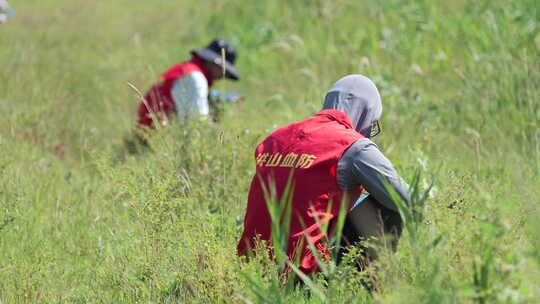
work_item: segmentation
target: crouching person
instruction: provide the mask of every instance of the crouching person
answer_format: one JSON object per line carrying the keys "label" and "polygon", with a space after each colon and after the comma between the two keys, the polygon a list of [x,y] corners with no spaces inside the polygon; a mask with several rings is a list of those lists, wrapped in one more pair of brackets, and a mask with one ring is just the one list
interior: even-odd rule
{"label": "crouching person", "polygon": [[239,77],[234,65],[237,55],[235,48],[225,40],[215,39],[205,48],[191,51],[192,56],[191,60],[174,65],[162,74],[159,79],[148,91],[138,106],[138,126],[142,128],[154,128],[154,120],[162,124],[167,124],[173,113],[182,118],[200,117],[205,118],[210,114],[209,99],[209,89],[214,82],[225,77],[237,81]]}
{"label": "crouching person", "polygon": [[234,65],[237,57],[237,53],[234,47],[226,41],[219,39],[214,39],[204,48],[191,51],[192,59],[176,64],[165,71],[144,95],[139,97],[137,126],[135,130],[135,137],[130,136],[124,139],[124,144],[126,151],[132,154],[138,152],[140,145],[149,146],[147,141],[150,130],[156,128],[156,124],[167,125],[175,116],[185,121],[189,119],[198,119],[205,120],[210,117],[213,122],[217,121],[222,111],[223,101],[232,103],[242,99],[242,96],[232,94],[215,96],[216,91],[209,91],[214,82],[225,77],[234,80],[239,80],[239,76]]}
{"label": "crouching person", "polygon": [[[341,203],[345,202],[348,212],[342,245],[354,244],[361,240],[373,237],[384,238],[386,234],[393,234],[397,239],[401,230],[401,219],[395,203],[387,190],[390,185],[405,201],[409,198],[408,187],[397,174],[391,163],[370,139],[380,132],[379,120],[382,112],[380,95],[374,83],[363,75],[349,75],[336,82],[326,95],[323,110],[308,119],[279,128],[260,143],[255,152],[256,172],[251,184],[244,221],[244,230],[237,246],[238,255],[252,255],[258,239],[271,244],[271,219],[265,198],[265,192],[274,187],[278,198],[282,197],[290,178],[292,186],[291,218],[286,252],[291,261],[298,261],[298,268],[308,275],[320,270],[317,260],[310,248],[309,241],[319,251],[318,255],[329,260],[329,251],[324,241],[326,236],[321,226],[328,224],[330,235],[334,229]],[[376,257],[376,251],[367,251],[364,262]],[[358,200],[364,190],[370,193],[363,201]]]}

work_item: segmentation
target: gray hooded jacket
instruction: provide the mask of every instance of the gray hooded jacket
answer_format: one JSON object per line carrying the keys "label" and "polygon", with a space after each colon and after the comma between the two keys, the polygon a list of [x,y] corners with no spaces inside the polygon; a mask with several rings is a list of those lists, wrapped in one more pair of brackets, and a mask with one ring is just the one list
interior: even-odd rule
{"label": "gray hooded jacket", "polygon": [[360,75],[348,75],[337,81],[327,93],[323,109],[337,109],[348,115],[354,128],[365,137],[356,141],[345,151],[338,164],[338,182],[341,190],[350,190],[362,185],[376,200],[389,209],[397,211],[397,207],[385,186],[385,182],[393,188],[405,201],[410,199],[408,186],[399,176],[389,160],[381,153],[376,144],[369,139],[372,125],[380,119],[382,112],[381,98],[375,84],[367,77]]}

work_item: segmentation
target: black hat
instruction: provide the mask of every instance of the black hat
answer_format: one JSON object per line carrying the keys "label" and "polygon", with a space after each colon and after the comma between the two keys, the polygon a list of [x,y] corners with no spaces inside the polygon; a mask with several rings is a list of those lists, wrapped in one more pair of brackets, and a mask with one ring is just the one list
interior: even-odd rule
{"label": "black hat", "polygon": [[222,48],[225,53],[225,67],[226,77],[235,80],[239,80],[239,76],[234,66],[237,55],[235,48],[230,44],[226,41],[221,39],[215,39],[205,48],[191,51],[192,54],[206,61],[222,66]]}

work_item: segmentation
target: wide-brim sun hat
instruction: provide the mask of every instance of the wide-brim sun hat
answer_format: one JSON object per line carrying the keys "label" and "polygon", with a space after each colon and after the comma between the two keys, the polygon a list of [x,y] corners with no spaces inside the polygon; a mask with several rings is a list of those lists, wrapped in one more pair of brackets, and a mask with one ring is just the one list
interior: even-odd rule
{"label": "wide-brim sun hat", "polygon": [[[222,67],[225,66],[225,77],[234,80],[239,80],[239,76],[234,65],[237,55],[235,48],[231,44],[224,40],[220,39],[214,39],[208,46],[202,49],[196,50],[192,50],[191,54],[200,58],[208,62],[211,62]],[[222,49],[224,51],[225,63],[223,60]]]}

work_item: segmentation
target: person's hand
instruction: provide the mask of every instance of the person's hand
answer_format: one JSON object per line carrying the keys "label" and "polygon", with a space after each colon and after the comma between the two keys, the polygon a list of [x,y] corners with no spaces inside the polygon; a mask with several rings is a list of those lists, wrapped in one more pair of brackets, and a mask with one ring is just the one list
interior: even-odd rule
{"label": "person's hand", "polygon": [[230,93],[226,93],[223,98],[226,103],[236,103],[244,101],[245,97],[237,93],[232,93],[232,92]]}

